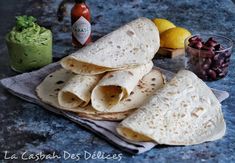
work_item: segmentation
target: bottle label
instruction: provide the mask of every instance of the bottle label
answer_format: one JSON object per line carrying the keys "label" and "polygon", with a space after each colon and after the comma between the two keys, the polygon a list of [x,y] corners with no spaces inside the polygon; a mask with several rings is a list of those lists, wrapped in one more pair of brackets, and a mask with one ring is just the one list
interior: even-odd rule
{"label": "bottle label", "polygon": [[83,45],[84,45],[87,40],[89,37],[91,33],[91,25],[89,21],[87,20],[82,16],[72,25],[72,31],[73,35],[77,40],[77,41]]}

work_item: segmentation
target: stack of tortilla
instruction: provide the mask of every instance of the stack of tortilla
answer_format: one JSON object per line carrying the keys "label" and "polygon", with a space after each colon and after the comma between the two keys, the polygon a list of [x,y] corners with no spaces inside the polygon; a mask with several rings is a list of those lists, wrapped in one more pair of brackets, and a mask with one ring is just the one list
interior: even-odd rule
{"label": "stack of tortilla", "polygon": [[122,120],[143,104],[148,101],[152,94],[164,84],[164,78],[160,71],[153,68],[152,58],[159,48],[159,34],[158,30],[152,21],[146,18],[139,18],[125,25],[103,37],[91,44],[68,56],[60,61],[62,68],[48,75],[40,85],[36,89],[38,95],[41,100],[57,108],[75,112],[84,117],[87,117],[98,120]]}
{"label": "stack of tortilla", "polygon": [[212,141],[223,137],[226,127],[221,109],[221,105],[209,87],[193,73],[186,70],[182,70],[169,82],[165,84],[163,76],[157,69],[153,67],[152,59],[159,48],[159,33],[152,21],[146,18],[139,18],[129,23],[80,50],[62,59],[61,64],[62,68],[47,76],[41,84],[36,89],[38,95],[41,100],[59,109],[75,112],[80,116],[98,120],[120,120],[124,119],[116,128],[119,136],[132,141],[153,141],[159,144],[178,145],[189,145],[202,143],[208,141]]}

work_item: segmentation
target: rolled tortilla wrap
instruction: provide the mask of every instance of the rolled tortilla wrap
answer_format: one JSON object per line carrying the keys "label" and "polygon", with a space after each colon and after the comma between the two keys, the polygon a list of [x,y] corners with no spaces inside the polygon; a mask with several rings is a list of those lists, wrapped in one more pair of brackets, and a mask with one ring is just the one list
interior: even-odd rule
{"label": "rolled tortilla wrap", "polygon": [[97,41],[62,59],[61,64],[64,68],[78,74],[83,74],[87,75],[98,74],[108,71],[123,69],[130,67],[134,67],[139,65],[146,64],[151,61],[157,51],[158,51],[160,43],[159,34],[158,30],[155,25],[150,19],[144,18],[139,18],[123,26],[103,37],[98,40]]}
{"label": "rolled tortilla wrap", "polygon": [[58,101],[60,106],[72,108],[80,106],[85,106],[90,102],[91,96],[91,92],[103,75],[101,73],[100,75],[86,76],[88,75],[82,76],[84,75],[76,75],[70,79],[60,91],[59,90],[58,97]]}
{"label": "rolled tortilla wrap", "polygon": [[107,73],[99,82],[95,87],[92,92],[91,97],[91,101],[93,108],[99,111],[104,112],[113,112],[112,108],[116,105],[122,100],[128,97],[143,77],[145,75],[150,72],[153,66],[153,65],[152,61],[150,63],[133,68],[129,69],[116,71]]}
{"label": "rolled tortilla wrap", "polygon": [[182,70],[177,73],[175,77],[161,89],[156,92],[149,102],[140,107],[137,111],[121,122],[116,131],[122,136],[128,139],[136,141],[154,141],[159,144],[176,145],[188,145],[197,144],[218,139],[224,136],[226,127],[221,109],[221,105],[209,87],[204,82],[191,72],[186,70]]}

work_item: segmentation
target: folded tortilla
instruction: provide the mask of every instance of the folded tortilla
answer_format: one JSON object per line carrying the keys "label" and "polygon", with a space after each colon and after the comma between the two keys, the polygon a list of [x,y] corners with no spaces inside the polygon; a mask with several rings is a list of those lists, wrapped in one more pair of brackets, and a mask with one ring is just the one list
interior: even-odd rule
{"label": "folded tortilla", "polygon": [[122,136],[128,139],[136,141],[154,141],[159,144],[176,145],[188,145],[197,144],[218,139],[224,136],[226,127],[221,109],[221,105],[209,87],[204,82],[191,72],[186,70],[182,70],[177,73],[175,77],[161,89],[156,92],[149,102],[144,105],[120,123],[117,128],[117,132]]}
{"label": "folded tortilla", "polygon": [[97,41],[62,59],[61,64],[64,68],[78,74],[83,74],[87,75],[98,74],[108,71],[123,69],[130,67],[134,67],[139,65],[146,64],[151,61],[157,51],[158,51],[160,43],[159,34],[158,30],[155,25],[150,19],[144,18],[139,18],[125,25],[103,37],[98,40]]}
{"label": "folded tortilla", "polygon": [[116,106],[118,110],[123,110],[119,112],[100,112],[92,108],[90,104],[85,107],[81,107],[79,106],[71,108],[72,107],[64,107],[59,105],[58,98],[58,93],[73,76],[74,78],[74,74],[64,69],[60,69],[50,74],[37,86],[36,91],[38,97],[44,102],[54,107],[62,110],[69,111],[77,113],[80,117],[85,117],[97,120],[113,120],[117,121],[125,118],[149,99],[153,93],[158,89],[163,86],[164,80],[163,76],[160,71],[154,69],[146,75],[143,78],[139,83],[134,89],[130,96],[126,99],[122,101]]}
{"label": "folded tortilla", "polygon": [[[67,82],[66,83],[64,87],[59,91],[58,96],[58,102],[60,106],[72,108],[80,106],[83,107],[87,105],[90,102],[92,89],[94,88],[103,75],[101,74],[99,75],[88,75],[90,76],[84,75],[86,76],[80,75],[75,75]],[[62,76],[61,79],[63,79]]]}
{"label": "folded tortilla", "polygon": [[127,98],[131,93],[143,77],[145,75],[150,72],[153,66],[153,65],[152,61],[150,63],[133,68],[129,69],[116,71],[107,73],[99,82],[95,87],[92,92],[91,97],[91,101],[93,108],[99,111],[104,112],[119,112],[124,110],[118,110],[118,108],[114,107],[121,101]]}

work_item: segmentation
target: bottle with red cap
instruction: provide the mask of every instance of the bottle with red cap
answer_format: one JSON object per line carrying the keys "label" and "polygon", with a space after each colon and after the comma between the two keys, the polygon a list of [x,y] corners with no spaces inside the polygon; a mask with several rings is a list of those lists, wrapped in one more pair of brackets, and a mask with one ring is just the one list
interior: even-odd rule
{"label": "bottle with red cap", "polygon": [[77,47],[80,48],[86,45],[92,41],[91,38],[91,18],[90,11],[86,3],[85,4],[85,0],[75,0],[75,5],[72,7],[71,12],[72,33],[72,44]]}

